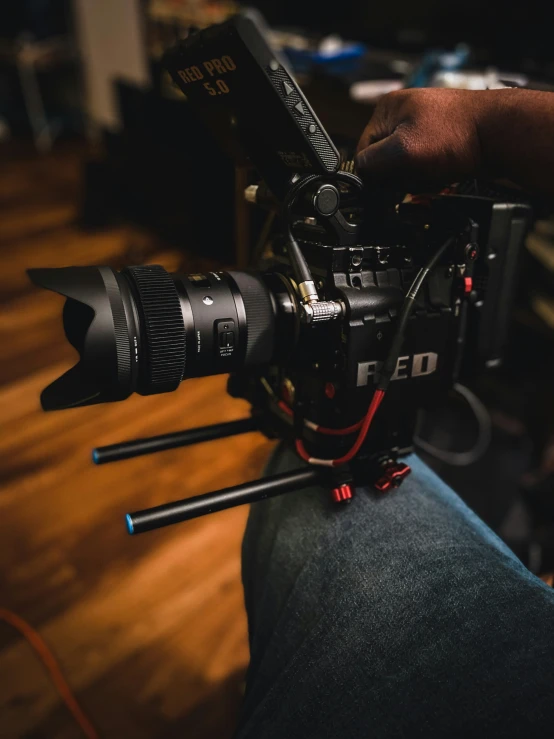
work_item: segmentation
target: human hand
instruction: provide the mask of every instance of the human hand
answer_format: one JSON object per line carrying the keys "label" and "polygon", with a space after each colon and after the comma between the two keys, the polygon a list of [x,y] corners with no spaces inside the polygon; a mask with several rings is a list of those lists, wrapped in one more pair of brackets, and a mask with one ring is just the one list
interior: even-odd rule
{"label": "human hand", "polygon": [[442,89],[408,89],[388,94],[381,99],[359,142],[356,160],[357,170],[367,182],[374,185],[401,187],[414,190],[432,190],[478,174],[484,166],[479,131],[483,111],[491,104],[489,92]]}

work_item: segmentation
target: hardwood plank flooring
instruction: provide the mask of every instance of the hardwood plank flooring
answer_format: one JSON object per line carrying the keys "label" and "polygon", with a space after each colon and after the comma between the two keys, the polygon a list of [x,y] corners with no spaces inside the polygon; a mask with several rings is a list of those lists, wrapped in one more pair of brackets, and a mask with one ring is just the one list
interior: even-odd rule
{"label": "hardwood plank flooring", "polygon": [[[248,510],[240,508],[135,538],[127,536],[123,521],[125,512],[257,478],[272,445],[256,433],[96,468],[90,462],[91,447],[246,416],[247,404],[227,397],[224,376],[186,381],[176,393],[146,398],[135,396],[125,402],[47,414],[39,408],[39,391],[72,364],[74,353],[61,332],[62,298],[30,286],[24,271],[29,267],[108,263],[118,268],[127,263],[156,262],[170,269],[198,270],[204,265],[202,259],[164,246],[144,232],[125,226],[94,234],[81,232],[77,224],[82,146],[60,145],[52,154],[40,157],[25,148],[0,152],[0,605],[17,612],[39,631],[56,654],[68,680],[102,737],[132,739],[187,737],[224,739],[232,734],[240,701],[248,650],[240,577],[240,544]],[[72,738],[82,736],[31,650],[13,629],[0,621],[0,737]]]}

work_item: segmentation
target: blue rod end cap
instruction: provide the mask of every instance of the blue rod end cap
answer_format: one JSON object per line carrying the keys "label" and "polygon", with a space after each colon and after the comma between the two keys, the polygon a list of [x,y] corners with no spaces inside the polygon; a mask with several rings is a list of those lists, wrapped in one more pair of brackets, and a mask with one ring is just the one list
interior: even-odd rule
{"label": "blue rod end cap", "polygon": [[134,525],[130,514],[126,514],[126,524],[127,530],[130,535],[134,535]]}
{"label": "blue rod end cap", "polygon": [[98,453],[97,449],[93,449],[92,452],[92,461],[94,464],[98,464],[99,463],[98,458]]}

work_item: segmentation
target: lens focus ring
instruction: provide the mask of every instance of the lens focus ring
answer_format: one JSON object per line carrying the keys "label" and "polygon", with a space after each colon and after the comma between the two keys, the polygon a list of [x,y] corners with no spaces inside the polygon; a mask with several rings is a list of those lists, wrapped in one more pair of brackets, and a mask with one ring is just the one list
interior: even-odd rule
{"label": "lens focus ring", "polygon": [[177,389],[184,375],[185,359],[185,330],[179,298],[174,282],[164,268],[158,265],[147,265],[127,268],[126,272],[135,288],[141,325],[141,336],[143,344],[141,354],[139,392],[144,395],[168,392]]}
{"label": "lens focus ring", "polygon": [[245,359],[245,366],[249,366],[268,362],[272,355],[274,348],[274,312],[269,291],[260,276],[245,272],[228,272],[229,276],[233,279],[239,290],[243,301],[246,315],[247,331],[247,347]]}

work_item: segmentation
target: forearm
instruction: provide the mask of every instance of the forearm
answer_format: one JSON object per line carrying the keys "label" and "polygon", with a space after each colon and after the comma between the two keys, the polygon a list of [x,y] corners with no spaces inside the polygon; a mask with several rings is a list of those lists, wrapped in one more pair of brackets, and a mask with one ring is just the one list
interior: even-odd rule
{"label": "forearm", "polygon": [[482,99],[477,107],[476,118],[480,141],[483,169],[489,176],[506,178],[532,192],[554,195],[554,93],[515,89],[477,93]]}

